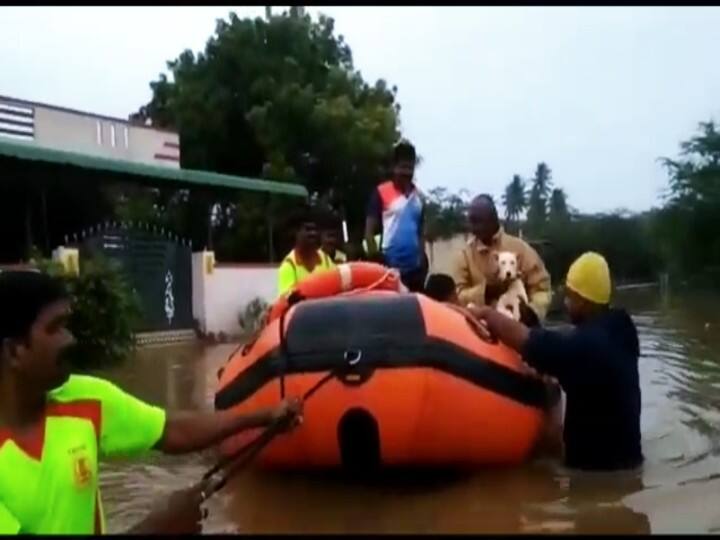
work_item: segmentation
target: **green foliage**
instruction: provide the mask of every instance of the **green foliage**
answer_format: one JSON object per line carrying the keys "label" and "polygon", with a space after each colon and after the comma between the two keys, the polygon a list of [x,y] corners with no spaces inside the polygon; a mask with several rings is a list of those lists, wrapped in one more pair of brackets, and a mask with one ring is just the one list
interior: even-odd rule
{"label": "green foliage", "polygon": [[119,362],[129,357],[134,349],[134,330],[141,317],[141,307],[139,300],[119,269],[109,260],[98,257],[91,259],[82,259],[80,276],[64,276],[62,266],[58,263],[44,259],[36,261],[38,268],[52,275],[63,276],[72,300],[72,313],[69,326],[77,341],[72,360],[75,368],[86,369]]}
{"label": "green foliage", "polygon": [[[323,194],[333,188],[352,230],[360,234],[364,218],[364,201],[385,170],[393,144],[399,137],[399,106],[395,101],[397,89],[380,80],[370,85],[354,67],[350,48],[342,36],[335,36],[333,19],[323,16],[315,20],[294,11],[268,19],[240,19],[232,12],[227,20],[220,20],[204,51],[196,55],[188,49],[168,64],[172,77],[162,75],[150,85],[153,92],[152,100],[132,117],[136,121],[179,130],[182,143],[182,166],[220,172],[304,183],[311,193]],[[258,248],[256,237],[267,237],[267,230],[251,219],[245,224],[245,214],[238,211],[238,201],[213,195],[191,201],[197,207],[185,225],[192,232],[178,231],[191,237],[196,242],[206,236],[206,221],[199,220],[203,206],[233,217],[240,224],[231,230],[215,224],[214,234],[220,245],[232,246],[233,254],[252,252]],[[251,239],[226,239],[244,227],[252,230]]]}
{"label": "green foliage", "polygon": [[465,229],[465,212],[469,203],[469,194],[463,190],[458,194],[452,194],[445,188],[437,187],[429,191],[425,204],[425,235],[427,240],[431,242],[449,238]]}
{"label": "green foliage", "polygon": [[243,308],[238,315],[238,323],[244,334],[249,335],[253,335],[262,328],[267,314],[270,308],[270,305],[259,297],[254,299]]}
{"label": "green foliage", "polygon": [[[550,168],[542,162],[537,167],[530,193],[530,200],[535,202],[535,223],[531,222],[534,213],[528,211],[528,218],[524,223],[521,218],[525,198],[524,183],[521,176],[515,174],[503,193],[506,212],[508,232],[516,235],[521,229],[525,239],[536,245],[555,282],[559,284],[572,261],[585,251],[594,250],[603,253],[611,266],[616,282],[654,280],[668,267],[663,256],[662,244],[658,240],[659,230],[665,223],[657,211],[640,214],[618,211],[608,214],[580,214],[570,209],[566,192],[561,188],[552,188],[550,181]],[[432,241],[446,238],[465,231],[465,210],[469,196],[452,195],[444,188],[435,188],[429,192],[426,210],[426,224],[428,240]],[[542,224],[538,225],[540,218],[544,220]]]}
{"label": "green foliage", "polygon": [[651,213],[639,214],[612,213],[591,215],[567,216],[564,226],[557,222],[550,224],[546,237],[548,244],[540,249],[543,259],[557,284],[562,280],[569,266],[578,256],[587,251],[596,251],[606,256],[616,282],[631,281],[654,281],[664,269],[659,251],[653,236],[653,227],[655,215]]}
{"label": "green foliage", "polygon": [[503,197],[503,203],[505,207],[506,224],[511,227],[517,228],[520,218],[527,206],[527,199],[525,191],[525,182],[522,177],[516,174],[511,181],[506,187]]}
{"label": "green foliage", "polygon": [[548,219],[551,226],[562,226],[567,224],[570,219],[570,214],[567,203],[567,196],[562,188],[553,188],[550,199]]}
{"label": "green foliage", "polygon": [[105,188],[109,195],[114,201],[114,219],[125,222],[142,223],[147,223],[170,229],[174,231],[181,230],[187,217],[187,204],[189,197],[189,190],[179,190],[163,188],[156,188],[127,184],[120,184]]}
{"label": "green foliage", "polygon": [[661,245],[661,249],[670,267],[683,274],[689,275],[720,268],[720,237],[717,233],[720,228],[720,133],[712,121],[699,124],[699,133],[680,144],[680,157],[675,160],[667,158],[661,159],[669,173],[669,190],[665,207],[658,218],[656,231]]}
{"label": "green foliage", "polygon": [[[509,232],[516,233],[522,229],[525,237],[537,245],[547,267],[556,281],[561,280],[573,260],[585,251],[594,250],[603,253],[607,259],[617,280],[654,280],[663,268],[661,250],[655,236],[658,220],[656,214],[633,214],[619,211],[609,214],[579,214],[570,209],[566,192],[561,188],[552,186],[551,171],[546,163],[541,162],[537,166],[527,198],[524,192],[524,183],[519,175],[515,175],[505,190],[504,201]],[[520,222],[519,217],[526,206],[528,211],[525,223]]]}
{"label": "green foliage", "polygon": [[533,178],[528,199],[528,206],[527,219],[529,227],[535,231],[540,232],[544,230],[547,220],[548,209],[547,206],[552,187],[551,176],[551,171],[547,165],[541,162],[537,166],[535,174]]}

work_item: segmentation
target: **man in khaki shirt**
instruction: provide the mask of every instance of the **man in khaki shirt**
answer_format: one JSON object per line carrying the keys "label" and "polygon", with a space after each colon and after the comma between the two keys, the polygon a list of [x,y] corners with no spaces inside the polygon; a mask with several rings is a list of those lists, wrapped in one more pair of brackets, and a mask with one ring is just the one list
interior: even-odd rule
{"label": "man in khaki shirt", "polygon": [[458,298],[463,305],[473,303],[479,306],[488,305],[497,300],[503,292],[502,283],[498,275],[495,254],[505,250],[516,254],[521,277],[526,289],[530,306],[521,306],[522,320],[528,324],[544,321],[551,298],[551,280],[543,262],[535,250],[528,244],[519,238],[505,233],[500,224],[496,208],[490,195],[478,195],[471,203],[468,214],[469,224],[473,237],[463,249],[455,261],[453,276],[457,287]]}

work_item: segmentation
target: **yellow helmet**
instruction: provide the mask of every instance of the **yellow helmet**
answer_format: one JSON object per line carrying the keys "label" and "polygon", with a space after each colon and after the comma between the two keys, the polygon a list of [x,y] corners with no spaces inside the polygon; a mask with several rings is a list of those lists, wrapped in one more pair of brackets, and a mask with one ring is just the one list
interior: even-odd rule
{"label": "yellow helmet", "polygon": [[604,257],[598,253],[592,252],[587,252],[579,257],[570,267],[567,274],[566,282],[566,286],[585,299],[598,304],[604,305],[609,303],[611,294],[611,279],[609,267]]}

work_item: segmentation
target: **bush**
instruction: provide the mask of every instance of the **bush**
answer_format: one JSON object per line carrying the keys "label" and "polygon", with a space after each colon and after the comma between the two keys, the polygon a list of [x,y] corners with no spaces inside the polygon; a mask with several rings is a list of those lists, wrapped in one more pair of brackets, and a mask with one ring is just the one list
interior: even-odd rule
{"label": "bush", "polygon": [[[72,300],[72,312],[69,327],[78,342],[72,358],[74,367],[85,369],[122,361],[135,351],[134,330],[141,317],[141,305],[137,296],[119,268],[113,261],[100,257],[81,260],[80,276],[63,276]],[[54,275],[63,275],[62,266],[52,261],[43,260],[36,263],[40,269]]]}
{"label": "bush", "polygon": [[270,308],[269,304],[262,299],[258,297],[247,304],[238,316],[238,322],[244,334],[249,335],[253,335],[261,329],[265,321],[266,315]]}

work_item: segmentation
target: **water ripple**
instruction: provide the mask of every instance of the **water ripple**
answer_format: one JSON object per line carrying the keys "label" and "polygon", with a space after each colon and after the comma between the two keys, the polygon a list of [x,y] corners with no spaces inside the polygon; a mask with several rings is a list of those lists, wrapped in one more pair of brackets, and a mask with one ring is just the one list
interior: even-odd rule
{"label": "water ripple", "polygon": [[[416,533],[439,532],[586,532],[710,532],[720,527],[713,505],[708,503],[720,487],[720,335],[708,330],[720,326],[716,313],[717,298],[709,295],[661,300],[648,295],[627,300],[641,341],[642,434],[646,462],[640,474],[598,475],[576,474],[551,461],[539,461],[515,471],[481,471],[461,481],[451,481],[433,488],[400,490],[385,486],[353,485],[325,478],[250,473],[209,502],[210,516],[204,532],[385,532]],[[217,369],[234,347],[228,346],[202,350],[194,348],[146,350],[128,367],[104,373],[141,397],[163,404],[172,410],[211,407]],[[212,460],[210,456],[169,457],[152,454],[142,461],[104,463],[101,479],[110,530],[119,533],[142,517],[155,501],[197,480]]]}

